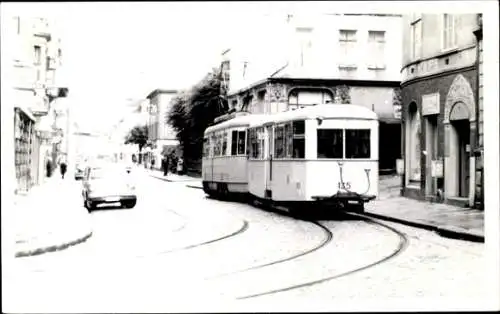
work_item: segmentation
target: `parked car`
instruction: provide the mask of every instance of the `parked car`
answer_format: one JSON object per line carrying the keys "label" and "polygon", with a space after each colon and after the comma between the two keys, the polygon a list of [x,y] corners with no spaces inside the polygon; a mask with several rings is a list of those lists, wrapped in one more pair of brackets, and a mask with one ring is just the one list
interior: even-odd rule
{"label": "parked car", "polygon": [[90,211],[94,209],[101,204],[105,204],[120,203],[120,207],[133,208],[136,204],[137,198],[134,181],[130,170],[125,167],[116,165],[106,165],[102,166],[90,166],[86,168],[82,185],[82,194],[84,201],[84,206]]}
{"label": "parked car", "polygon": [[85,169],[86,168],[80,165],[77,165],[75,169],[75,176],[74,174],[75,180],[82,180],[84,176]]}

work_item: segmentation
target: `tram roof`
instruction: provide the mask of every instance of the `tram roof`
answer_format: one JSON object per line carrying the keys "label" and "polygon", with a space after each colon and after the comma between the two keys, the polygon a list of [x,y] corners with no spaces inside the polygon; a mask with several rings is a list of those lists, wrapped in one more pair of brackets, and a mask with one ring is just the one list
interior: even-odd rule
{"label": "tram roof", "polygon": [[262,114],[251,114],[247,115],[239,116],[233,118],[209,127],[205,130],[205,134],[207,133],[214,132],[222,130],[229,128],[243,127],[247,127],[256,122],[256,121],[260,121],[265,118],[266,115]]}
{"label": "tram roof", "polygon": [[280,123],[295,120],[304,120],[320,118],[325,119],[349,119],[372,120],[378,120],[377,114],[368,108],[364,106],[352,104],[323,104],[321,105],[309,106],[302,108],[268,115],[264,115],[259,119],[255,119],[250,126],[254,127],[269,123]]}

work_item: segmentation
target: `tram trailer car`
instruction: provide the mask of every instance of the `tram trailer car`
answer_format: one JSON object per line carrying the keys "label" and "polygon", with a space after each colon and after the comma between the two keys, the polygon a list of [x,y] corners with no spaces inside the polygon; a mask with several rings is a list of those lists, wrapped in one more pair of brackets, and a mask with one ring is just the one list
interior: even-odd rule
{"label": "tram trailer car", "polygon": [[291,210],[320,206],[333,205],[357,211],[364,211],[364,203],[376,198],[378,194],[378,119],[376,113],[363,106],[348,104],[323,104],[276,114],[252,123],[249,128],[248,191],[256,198],[282,204]]}
{"label": "tram trailer car", "polygon": [[262,119],[262,115],[241,112],[226,115],[222,117],[221,121],[214,120],[216,124],[209,127],[205,130],[203,147],[202,168],[202,182],[204,191],[207,195],[220,197],[235,196],[246,197],[248,193],[247,162],[248,162],[247,147],[247,129],[252,121],[258,119]]}

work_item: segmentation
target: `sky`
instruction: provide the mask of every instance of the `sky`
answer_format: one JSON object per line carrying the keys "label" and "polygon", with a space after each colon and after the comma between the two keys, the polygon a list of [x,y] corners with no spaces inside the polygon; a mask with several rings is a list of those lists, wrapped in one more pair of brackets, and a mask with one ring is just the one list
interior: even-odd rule
{"label": "sky", "polygon": [[[251,31],[257,26],[264,30],[262,14],[271,14],[283,19],[289,13],[312,14],[320,12],[329,12],[371,10],[380,11],[381,3],[362,2],[356,5],[352,2],[306,2],[129,2],[117,2],[41,3],[17,4],[18,13],[51,17],[55,21],[62,40],[63,64],[56,75],[59,82],[71,89],[67,101],[71,106],[74,119],[82,129],[105,129],[121,119],[127,110],[127,104],[146,97],[149,92],[157,88],[172,89],[186,89],[195,84],[211,69],[220,65],[221,54],[225,49],[240,45],[249,36],[257,36]],[[394,3],[390,4],[392,10],[397,10]]]}

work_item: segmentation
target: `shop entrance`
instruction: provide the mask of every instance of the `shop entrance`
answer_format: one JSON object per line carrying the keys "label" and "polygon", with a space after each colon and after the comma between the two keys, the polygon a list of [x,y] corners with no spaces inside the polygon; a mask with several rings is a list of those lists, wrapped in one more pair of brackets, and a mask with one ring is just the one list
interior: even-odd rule
{"label": "shop entrance", "polygon": [[456,191],[458,197],[469,197],[470,165],[470,133],[469,111],[464,103],[458,102],[460,103],[455,104],[450,113],[450,120],[455,136],[455,140],[450,143],[450,144],[455,146],[456,157],[456,163],[455,170],[457,174]]}

